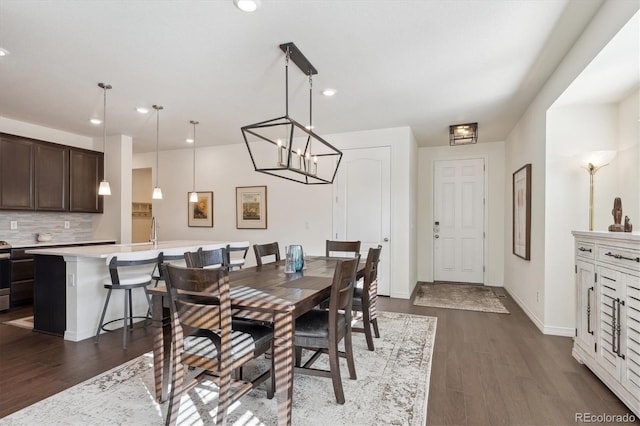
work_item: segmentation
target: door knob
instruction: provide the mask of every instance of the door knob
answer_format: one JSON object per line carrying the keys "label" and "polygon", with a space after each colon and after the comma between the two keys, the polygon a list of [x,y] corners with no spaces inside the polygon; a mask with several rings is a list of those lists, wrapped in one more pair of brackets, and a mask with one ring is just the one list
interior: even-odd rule
{"label": "door knob", "polygon": [[389,240],[390,239],[386,237],[382,240],[385,242],[388,242]]}
{"label": "door knob", "polygon": [[438,239],[439,237],[439,235],[437,234],[433,236],[435,237],[434,238]]}

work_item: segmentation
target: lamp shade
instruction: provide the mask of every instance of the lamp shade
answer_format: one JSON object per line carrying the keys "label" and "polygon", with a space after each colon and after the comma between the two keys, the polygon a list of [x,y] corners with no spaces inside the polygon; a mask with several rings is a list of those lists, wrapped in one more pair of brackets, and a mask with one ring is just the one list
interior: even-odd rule
{"label": "lamp shade", "polygon": [[163,198],[162,191],[160,187],[157,186],[153,188],[152,199],[161,199]]}
{"label": "lamp shade", "polygon": [[616,155],[616,150],[602,150],[600,151],[595,151],[584,154],[581,161],[582,165],[586,168],[592,167],[597,169],[610,163]]}
{"label": "lamp shade", "polygon": [[98,193],[100,195],[111,195],[111,192],[109,182],[108,182],[104,180],[102,181],[101,181],[99,186]]}

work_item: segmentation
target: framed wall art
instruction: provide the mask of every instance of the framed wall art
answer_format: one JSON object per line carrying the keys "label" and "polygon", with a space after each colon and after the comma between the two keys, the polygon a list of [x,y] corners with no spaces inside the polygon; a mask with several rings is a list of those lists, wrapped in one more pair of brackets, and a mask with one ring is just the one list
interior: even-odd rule
{"label": "framed wall art", "polygon": [[[198,196],[198,202],[188,202],[188,227],[213,227],[213,192],[197,192]],[[189,198],[189,192],[187,195],[187,201]]]}
{"label": "framed wall art", "polygon": [[527,164],[513,174],[513,254],[526,260],[530,260],[531,219],[531,164]]}
{"label": "framed wall art", "polygon": [[236,187],[236,225],[238,229],[267,229],[267,186],[251,186],[249,187]]}

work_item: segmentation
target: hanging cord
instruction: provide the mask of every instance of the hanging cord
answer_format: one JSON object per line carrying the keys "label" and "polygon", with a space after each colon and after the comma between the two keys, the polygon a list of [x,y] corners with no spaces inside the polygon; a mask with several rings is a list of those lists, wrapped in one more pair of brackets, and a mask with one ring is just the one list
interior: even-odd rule
{"label": "hanging cord", "polygon": [[200,123],[196,121],[193,120],[189,122],[193,125],[193,188],[192,192],[196,193],[195,188],[195,182],[196,168],[195,164],[196,160],[196,125]]}
{"label": "hanging cord", "polygon": [[309,116],[310,114],[309,123],[309,129],[311,132],[313,128],[312,121],[312,85],[313,87],[312,78],[312,73],[310,69],[309,74]]}
{"label": "hanging cord", "polygon": [[[107,115],[106,110],[107,100],[106,102],[107,95],[107,91],[113,87],[111,85],[103,83],[99,83],[98,86],[103,89],[103,154],[106,153],[106,129]],[[103,181],[106,181],[106,167],[103,173]]]}
{"label": "hanging cord", "polygon": [[154,186],[158,187],[159,164],[159,114],[161,109],[162,111],[163,107],[164,106],[154,105],[153,104],[153,108],[156,109],[157,113],[156,139],[156,185]]}
{"label": "hanging cord", "polygon": [[288,88],[288,70],[290,55],[290,48],[288,45],[287,48],[285,58],[285,110],[285,114],[287,118],[289,116],[288,111],[289,104],[288,99],[289,95]]}

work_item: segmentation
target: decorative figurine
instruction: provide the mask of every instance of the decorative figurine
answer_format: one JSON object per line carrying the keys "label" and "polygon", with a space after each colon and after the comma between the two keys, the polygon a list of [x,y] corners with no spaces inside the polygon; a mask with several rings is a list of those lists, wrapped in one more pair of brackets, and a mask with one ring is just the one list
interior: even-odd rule
{"label": "decorative figurine", "polygon": [[625,230],[624,225],[622,225],[622,202],[620,197],[616,197],[614,200],[614,205],[612,210],[612,214],[614,219],[614,224],[609,226],[608,229],[611,232],[624,232]]}
{"label": "decorative figurine", "polygon": [[632,232],[632,225],[629,217],[627,216],[625,216],[624,228],[624,232]]}

